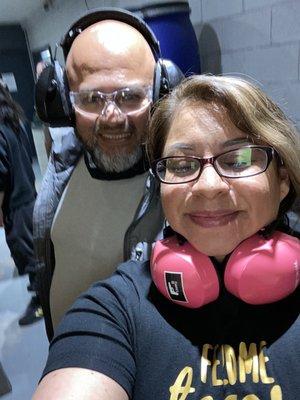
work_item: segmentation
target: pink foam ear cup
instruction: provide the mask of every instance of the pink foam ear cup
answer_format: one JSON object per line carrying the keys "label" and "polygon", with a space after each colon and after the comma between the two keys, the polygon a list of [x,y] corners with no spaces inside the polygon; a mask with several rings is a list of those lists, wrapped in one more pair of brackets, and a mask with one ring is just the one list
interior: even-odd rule
{"label": "pink foam ear cup", "polygon": [[153,280],[160,292],[167,298],[183,306],[190,308],[198,308],[206,304],[215,300],[219,294],[219,281],[213,264],[207,256],[199,252],[188,243],[180,245],[175,237],[170,237],[156,243],[152,252],[151,263],[151,272]]}
{"label": "pink foam ear cup", "polygon": [[299,239],[280,232],[275,232],[271,239],[267,240],[257,234],[247,239],[238,246],[231,255],[226,267],[224,279],[226,287],[230,292],[247,303],[255,305],[271,303],[279,300],[289,295],[296,289],[299,284],[300,274],[300,244]]}

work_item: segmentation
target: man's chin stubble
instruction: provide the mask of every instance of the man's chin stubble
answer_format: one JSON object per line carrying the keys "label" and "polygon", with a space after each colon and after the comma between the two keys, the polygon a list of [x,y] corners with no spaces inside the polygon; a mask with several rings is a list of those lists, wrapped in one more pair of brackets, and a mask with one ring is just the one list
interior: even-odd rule
{"label": "man's chin stubble", "polygon": [[[141,145],[137,145],[130,153],[123,151],[126,149],[117,149],[111,154],[103,152],[100,146],[99,141],[99,132],[98,134],[94,128],[93,136],[88,140],[82,137],[77,130],[77,134],[83,143],[85,148],[91,156],[94,163],[98,168],[105,172],[112,173],[119,173],[128,170],[141,160],[143,153]],[[134,135],[134,127],[127,125],[125,131],[126,132],[131,131]]]}
{"label": "man's chin stubble", "polygon": [[105,153],[97,147],[92,149],[88,149],[88,150],[92,157],[93,161],[97,167],[103,171],[113,173],[119,173],[128,170],[134,166],[142,157],[142,150],[141,146],[137,146],[132,152],[128,154],[123,152],[118,151],[113,154],[109,154]]}

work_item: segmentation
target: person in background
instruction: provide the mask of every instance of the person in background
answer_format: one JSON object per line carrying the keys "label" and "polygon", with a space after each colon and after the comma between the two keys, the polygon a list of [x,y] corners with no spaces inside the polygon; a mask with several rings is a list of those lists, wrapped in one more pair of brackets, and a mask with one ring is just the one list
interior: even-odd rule
{"label": "person in background", "polygon": [[161,186],[162,203],[168,226],[164,239],[155,244],[150,261],[142,263],[132,260],[121,265],[113,276],[95,284],[75,302],[62,321],[50,346],[48,361],[42,379],[33,399],[112,400],[188,399],[214,400],[227,399],[292,400],[300,397],[300,349],[299,282],[300,246],[299,235],[290,229],[286,215],[300,189],[299,136],[282,112],[260,89],[248,82],[235,77],[195,76],[186,80],[159,104],[151,120],[148,150],[152,161],[151,168]]}
{"label": "person in background", "polygon": [[33,293],[31,300],[24,313],[19,320],[19,325],[27,325],[39,320],[43,316],[41,307],[36,292],[36,269],[37,265],[33,247],[33,227],[32,223],[33,211],[36,195],[34,171],[33,173],[31,154],[29,141],[23,125],[24,117],[23,111],[20,107],[12,98],[8,90],[2,82],[0,85],[0,202],[3,218],[3,222],[7,244],[19,274],[20,275],[29,274],[29,282],[28,290]]}
{"label": "person in background", "polygon": [[[146,24],[131,13],[117,9],[101,9],[90,12],[75,22],[64,37],[62,45],[66,61],[65,76],[64,98],[70,99],[74,134],[72,129],[53,143],[50,160],[41,189],[38,195],[34,214],[35,240],[39,262],[39,289],[49,339],[53,337],[53,332],[64,313],[82,291],[87,289],[93,281],[106,277],[113,273],[118,263],[129,258],[147,259],[152,243],[163,228],[163,218],[156,181],[148,173],[149,166],[145,157],[144,145],[148,129],[148,122],[155,89],[161,91],[160,79],[167,85],[166,92],[171,84],[170,75],[165,73],[165,67],[161,63],[158,43]],[[41,73],[39,85],[50,74],[50,85],[54,77],[47,68]],[[181,79],[182,74],[175,70],[171,82],[176,82],[177,77]],[[46,116],[54,109],[50,103]],[[157,68],[164,68],[161,72],[156,74]]]}

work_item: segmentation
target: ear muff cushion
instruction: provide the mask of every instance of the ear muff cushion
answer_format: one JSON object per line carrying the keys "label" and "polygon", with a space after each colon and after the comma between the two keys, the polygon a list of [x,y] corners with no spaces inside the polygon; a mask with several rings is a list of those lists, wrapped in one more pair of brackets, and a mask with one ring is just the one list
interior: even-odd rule
{"label": "ear muff cushion", "polygon": [[153,103],[154,103],[164,96],[168,94],[172,88],[176,87],[184,78],[184,75],[180,69],[175,63],[170,60],[166,59],[159,59],[156,64],[153,81]]}
{"label": "ear muff cushion", "polygon": [[277,231],[267,240],[257,234],[247,239],[238,246],[231,255],[226,266],[224,278],[225,285],[228,290],[237,297],[250,304],[263,304],[272,303],[281,299],[287,296],[295,290],[299,283],[300,275],[300,247],[298,239],[284,233]]}
{"label": "ear muff cushion", "polygon": [[[252,236],[240,243],[230,256],[226,264],[224,276],[225,287],[229,292],[246,303],[254,305],[273,303],[282,299],[293,293],[300,283],[300,239],[276,230],[271,237],[267,239],[258,234]],[[219,293],[219,285],[218,276],[213,264],[208,256],[198,251],[187,242],[180,244],[177,237],[173,236],[156,242],[152,252],[150,266],[153,280],[157,288],[165,297],[174,302],[188,308],[198,308],[216,299]]]}
{"label": "ear muff cushion", "polygon": [[40,75],[35,88],[35,94],[36,110],[39,117],[42,121],[53,127],[72,126],[73,124],[73,116],[72,107],[70,103],[68,87],[64,81],[63,71],[57,60],[55,63],[50,65],[44,69]]}
{"label": "ear muff cushion", "polygon": [[58,62],[59,61],[55,61],[55,69],[54,74],[55,72],[55,78],[57,85],[59,97],[63,110],[63,116],[65,116],[69,119],[71,119],[72,113],[73,115],[72,107],[69,96],[69,88],[68,83],[65,72]]}
{"label": "ear muff cushion", "polygon": [[160,63],[156,63],[154,72],[153,81],[153,103],[157,102],[160,99],[161,95],[161,65]]}
{"label": "ear muff cushion", "polygon": [[35,86],[35,103],[36,111],[38,116],[43,122],[47,123],[49,122],[49,118],[47,110],[47,103],[51,96],[54,96],[54,93],[51,93],[51,82],[54,76],[54,65],[51,64],[44,69],[41,73],[39,77]]}
{"label": "ear muff cushion", "polygon": [[170,90],[176,87],[185,77],[183,73],[177,65],[172,61],[168,59],[163,59],[162,61],[166,71],[169,86],[169,90]]}
{"label": "ear muff cushion", "polygon": [[212,262],[207,256],[199,252],[188,243],[180,245],[176,237],[171,237],[166,239],[156,242],[152,252],[150,265],[152,278],[157,288],[165,297],[174,302],[188,308],[198,308],[215,300],[219,294],[219,279]]}

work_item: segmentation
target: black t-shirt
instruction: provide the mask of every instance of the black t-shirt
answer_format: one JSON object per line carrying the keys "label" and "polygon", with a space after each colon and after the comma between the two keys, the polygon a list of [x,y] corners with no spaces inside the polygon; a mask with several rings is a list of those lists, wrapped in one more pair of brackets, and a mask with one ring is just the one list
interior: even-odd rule
{"label": "black t-shirt", "polygon": [[62,321],[50,346],[50,352],[44,374],[56,369],[67,367],[81,367],[98,371],[110,377],[121,385],[133,400],[259,400],[294,400],[300,398],[300,320],[299,316],[300,288],[288,297],[273,304],[256,306],[249,305],[234,297],[223,288],[219,299],[197,310],[187,309],[170,302],[159,293],[151,280],[149,265],[131,261],[121,265],[112,277],[94,285],[78,299]]}

